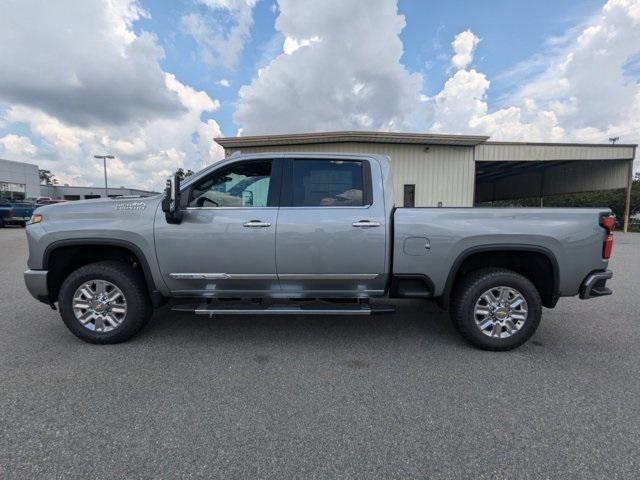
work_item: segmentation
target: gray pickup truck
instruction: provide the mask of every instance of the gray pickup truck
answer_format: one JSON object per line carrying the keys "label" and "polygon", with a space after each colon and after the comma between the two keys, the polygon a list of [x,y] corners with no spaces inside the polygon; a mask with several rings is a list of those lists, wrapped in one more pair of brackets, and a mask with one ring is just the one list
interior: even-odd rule
{"label": "gray pickup truck", "polygon": [[613,218],[609,209],[408,208],[394,206],[394,187],[388,158],[378,155],[348,154],[274,153],[232,156],[180,182],[178,178],[169,179],[163,196],[90,200],[40,207],[28,226],[29,259],[25,279],[28,290],[37,299],[59,309],[63,321],[76,336],[91,343],[117,343],[132,337],[145,325],[154,309],[170,299],[173,309],[207,315],[365,315],[394,312],[393,306],[369,302],[374,297],[433,299],[450,312],[454,327],[472,344],[488,350],[509,350],[522,344],[534,333],[541,319],[542,306],[553,308],[561,296],[597,297],[612,294],[605,284],[612,274],[607,268],[613,240]]}

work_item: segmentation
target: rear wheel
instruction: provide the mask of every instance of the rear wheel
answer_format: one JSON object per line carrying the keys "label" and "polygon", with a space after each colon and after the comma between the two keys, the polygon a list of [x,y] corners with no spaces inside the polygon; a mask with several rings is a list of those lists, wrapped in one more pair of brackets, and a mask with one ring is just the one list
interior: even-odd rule
{"label": "rear wheel", "polygon": [[152,309],[144,282],[140,274],[125,262],[106,261],[86,265],[72,272],[62,284],[59,295],[59,303],[60,313],[64,322],[74,335],[87,342],[101,344],[110,344],[123,342],[135,335],[148,321],[152,313]]}
{"label": "rear wheel", "polygon": [[488,268],[472,272],[463,278],[456,288],[452,306],[452,320],[455,327],[467,341],[482,349],[498,351],[513,349],[521,345],[531,337],[539,325],[542,308],[540,295],[534,285],[525,277],[508,269]]}

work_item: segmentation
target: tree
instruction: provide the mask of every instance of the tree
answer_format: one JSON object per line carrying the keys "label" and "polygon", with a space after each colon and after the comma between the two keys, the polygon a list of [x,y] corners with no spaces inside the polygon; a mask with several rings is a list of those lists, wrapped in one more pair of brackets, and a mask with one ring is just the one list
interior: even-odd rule
{"label": "tree", "polygon": [[194,174],[194,173],[191,169],[187,169],[186,173],[182,167],[181,167],[176,170],[175,175],[176,175],[182,180]]}
{"label": "tree", "polygon": [[40,183],[46,185],[54,185],[58,183],[57,179],[55,179],[55,175],[50,171],[45,169],[40,169],[38,170],[39,174]]}

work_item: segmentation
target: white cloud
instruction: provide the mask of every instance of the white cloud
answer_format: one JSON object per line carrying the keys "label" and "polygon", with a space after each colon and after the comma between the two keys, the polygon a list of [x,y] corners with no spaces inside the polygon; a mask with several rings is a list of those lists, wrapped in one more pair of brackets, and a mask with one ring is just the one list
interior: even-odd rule
{"label": "white cloud", "polygon": [[[133,23],[145,14],[134,0],[87,1],[68,5],[63,2],[20,2],[8,10],[10,19],[0,16],[0,40],[12,48],[0,49],[0,105],[4,111],[1,123],[8,132],[0,141],[5,156],[19,160],[26,158],[53,172],[62,182],[88,185],[101,183],[101,166],[92,158],[95,153],[113,153],[117,158],[109,163],[109,174],[113,184],[161,189],[163,178],[179,167],[197,169],[222,157],[222,148],[212,140],[221,133],[214,119],[202,119],[219,109],[219,102],[181,82],[173,75],[162,70],[158,62],[163,52],[149,33],[134,33]],[[28,136],[18,136],[10,131],[16,124],[28,129]],[[39,27],[31,29],[21,28],[26,23]]]}
{"label": "white cloud", "polygon": [[10,134],[0,137],[0,145],[4,154],[14,160],[20,160],[33,158],[37,154],[38,150],[36,146],[32,144],[31,140],[27,137],[13,134]]}
{"label": "white cloud", "polygon": [[292,37],[287,36],[284,41],[283,48],[283,52],[288,55],[292,55],[294,52],[303,47],[311,45],[313,43],[321,41],[320,37],[316,36],[310,37],[312,38],[298,40]]}
{"label": "white cloud", "polygon": [[404,49],[399,35],[405,25],[404,17],[398,14],[396,2],[392,0],[373,0],[366,2],[354,0],[327,0],[322,2],[293,0],[280,0],[276,28],[285,38],[283,52],[260,70],[250,84],[241,87],[234,119],[245,135],[323,130],[355,129],[400,130],[410,128],[409,118],[419,104],[422,77],[416,73],[412,74],[399,62]]}
{"label": "white cloud", "polygon": [[258,0],[196,0],[196,2],[207,7],[207,13],[190,12],[182,17],[182,27],[184,31],[192,36],[198,45],[201,58],[206,63],[213,66],[220,65],[228,69],[234,69],[245,44],[250,37],[250,30],[253,23],[252,10]]}
{"label": "white cloud", "polygon": [[[624,69],[628,61],[640,54],[640,0],[609,0],[597,15],[552,43],[545,65],[541,65],[540,56],[536,56],[536,69],[541,72],[516,89],[505,108],[490,111],[488,99],[490,82],[485,75],[473,69],[465,69],[471,60],[457,61],[461,67],[448,80],[442,90],[429,101],[434,130],[456,133],[481,133],[490,135],[497,140],[565,141],[607,142],[609,137],[620,136],[621,142],[636,143],[640,140],[640,84],[637,77],[630,76]],[[454,59],[463,50],[454,49]]]}
{"label": "white cloud", "polygon": [[222,79],[216,82],[217,86],[218,85],[226,88],[230,86],[230,81],[226,79]]}
{"label": "white cloud", "polygon": [[454,54],[451,60],[452,66],[458,69],[466,68],[473,60],[473,54],[480,40],[471,30],[467,30],[458,34],[452,43],[452,47],[454,51]]}
{"label": "white cloud", "polygon": [[0,15],[0,59],[0,102],[23,105],[39,109],[70,124],[87,125],[104,122],[109,124],[143,120],[160,115],[165,116],[180,115],[182,107],[175,95],[164,86],[164,75],[158,63],[164,54],[153,35],[145,32],[137,36],[132,29],[132,24],[146,14],[135,1],[127,0],[113,0],[105,3],[99,0],[48,2],[32,1],[15,2]]}

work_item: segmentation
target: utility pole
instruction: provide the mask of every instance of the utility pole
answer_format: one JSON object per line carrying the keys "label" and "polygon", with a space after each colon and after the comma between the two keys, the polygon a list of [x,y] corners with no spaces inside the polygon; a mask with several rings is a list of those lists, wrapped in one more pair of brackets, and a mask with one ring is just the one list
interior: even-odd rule
{"label": "utility pole", "polygon": [[631,198],[631,194],[633,182],[633,160],[629,160],[628,171],[628,181],[626,191],[625,199],[625,203],[623,223],[623,230],[626,234],[628,231],[630,212]]}
{"label": "utility pole", "polygon": [[105,189],[105,198],[109,198],[108,192],[107,171],[106,160],[108,159],[112,159],[116,158],[112,155],[94,155],[94,158],[103,160],[104,169]]}

